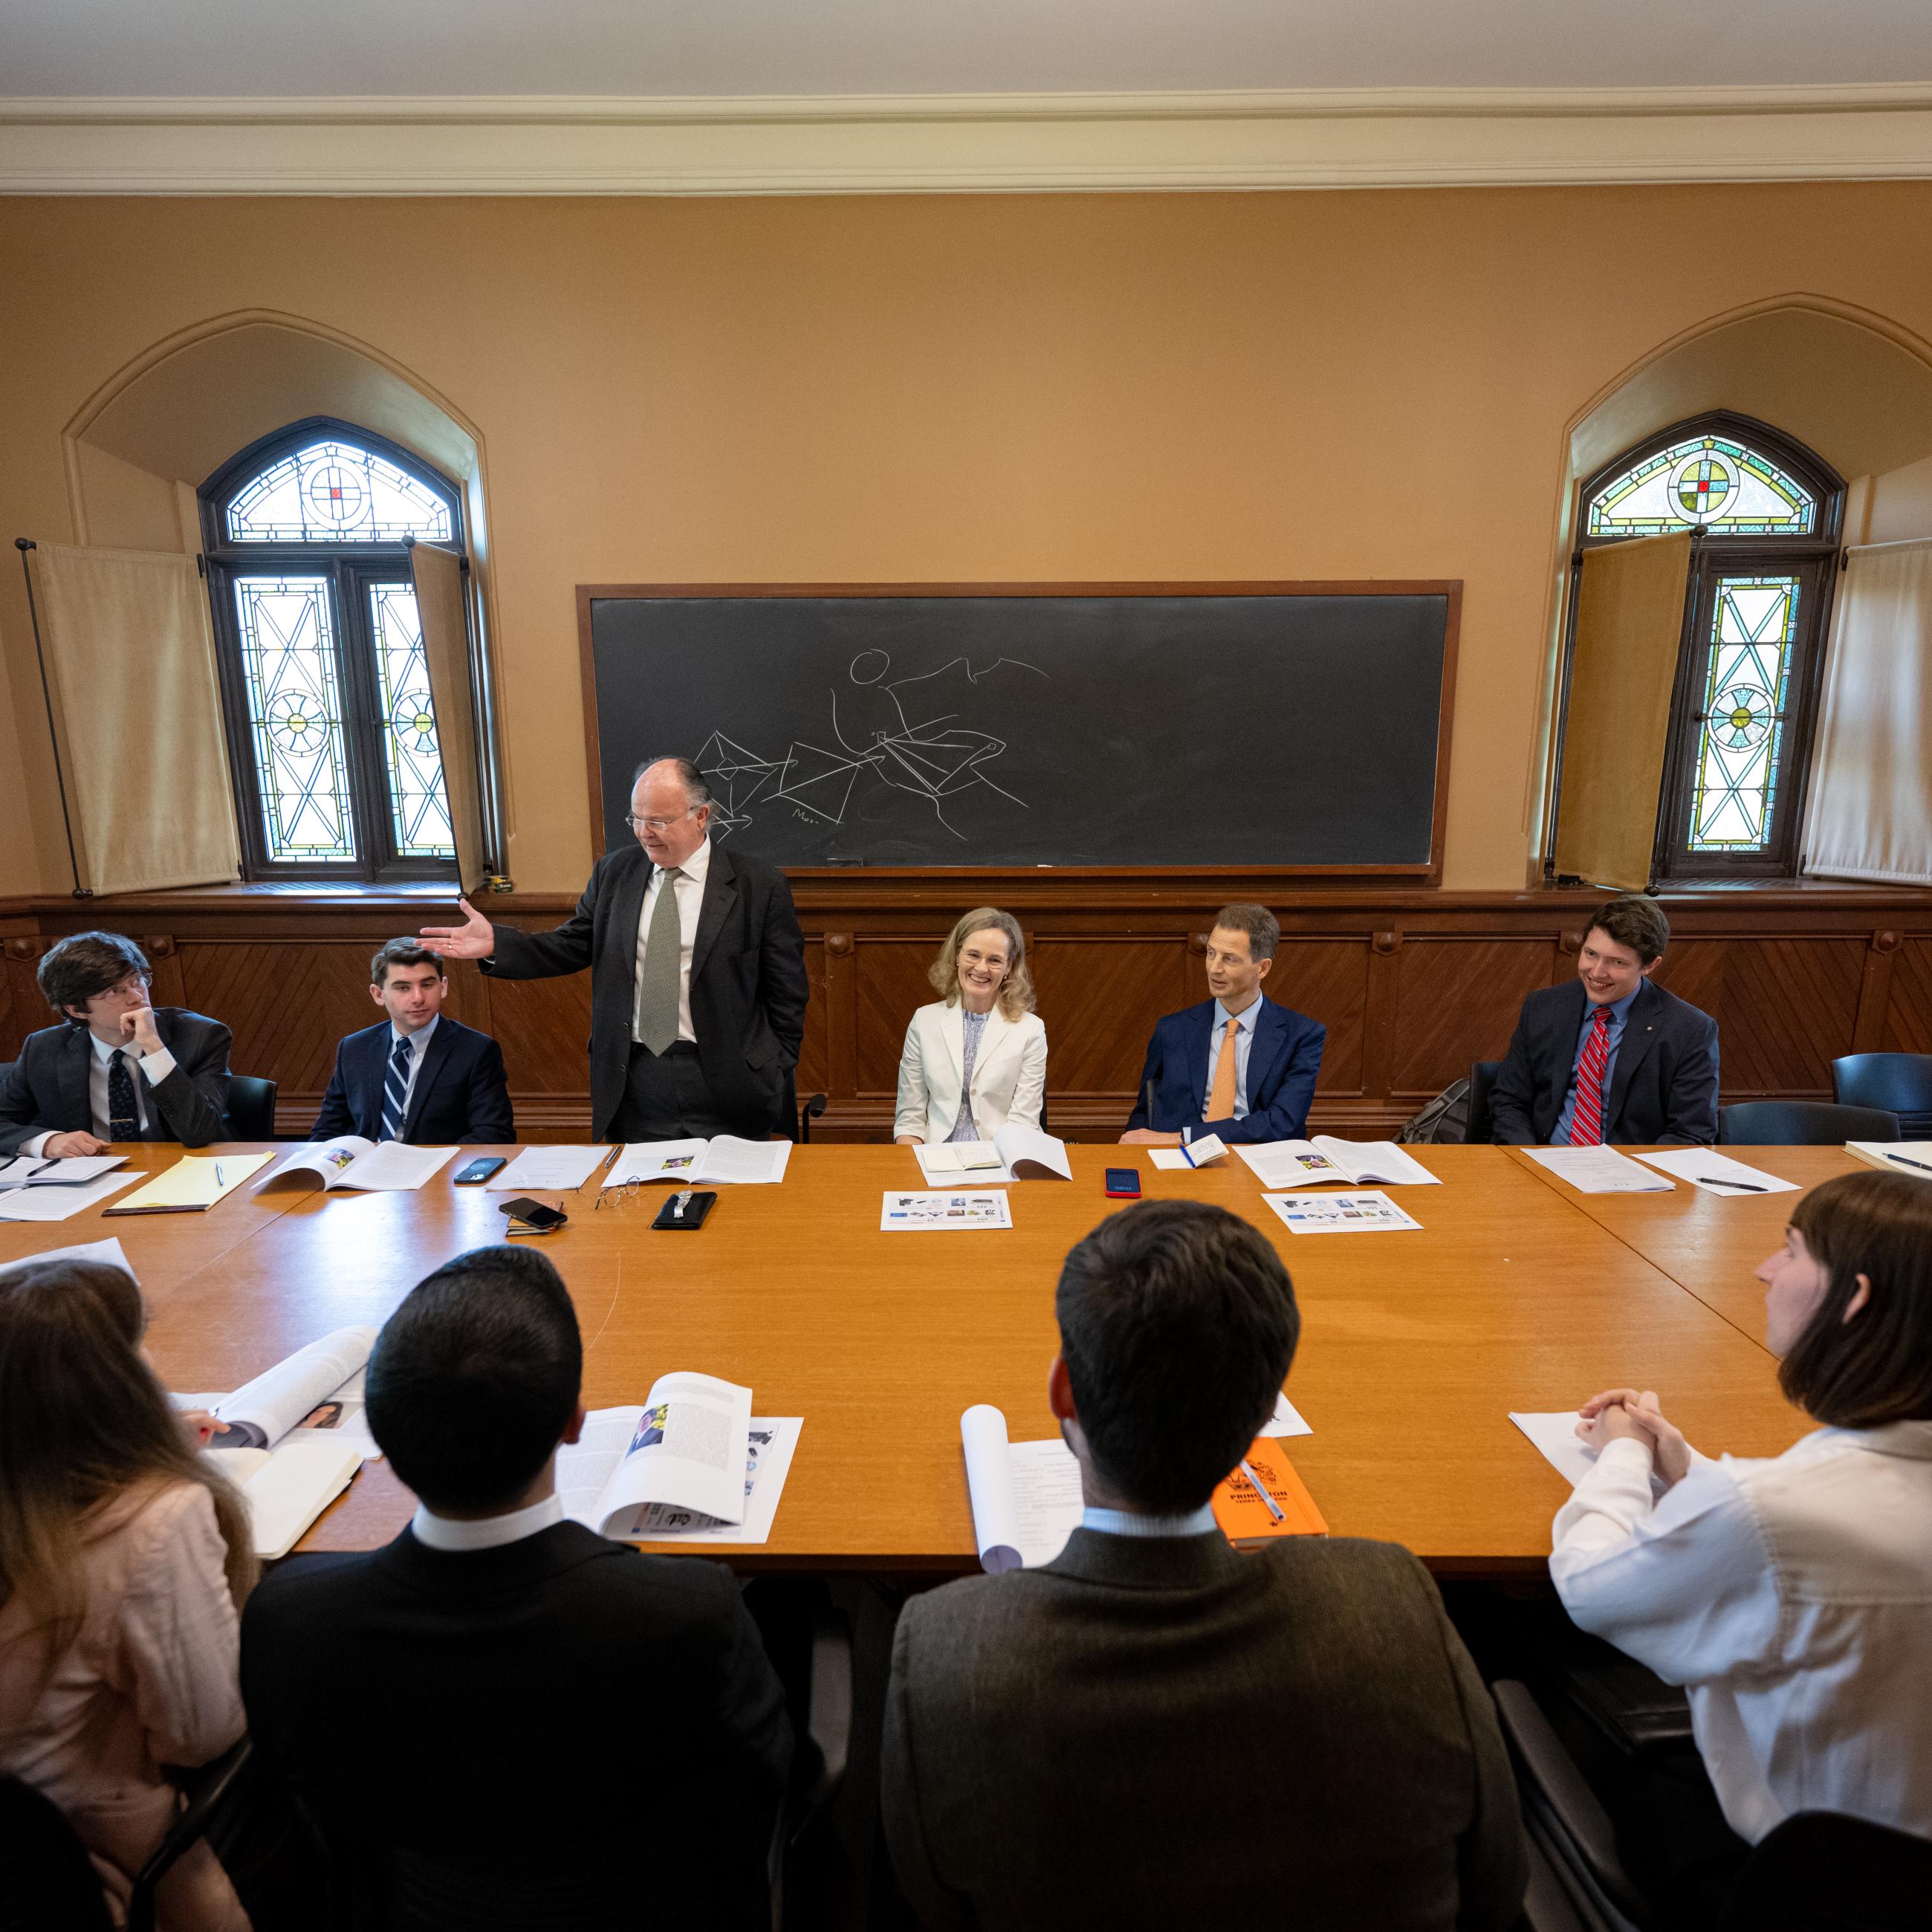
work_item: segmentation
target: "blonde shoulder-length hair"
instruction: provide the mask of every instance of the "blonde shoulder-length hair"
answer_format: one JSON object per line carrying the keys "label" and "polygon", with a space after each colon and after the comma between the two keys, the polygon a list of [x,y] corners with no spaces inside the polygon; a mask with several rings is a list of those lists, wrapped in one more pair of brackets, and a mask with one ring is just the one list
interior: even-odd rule
{"label": "blonde shoulder-length hair", "polygon": [[1018,922],[1008,912],[986,906],[968,913],[958,921],[929,971],[929,981],[948,1006],[960,1000],[958,962],[960,950],[968,938],[977,932],[994,928],[1001,932],[1009,944],[1009,961],[1006,974],[1000,986],[997,1003],[1003,1018],[1014,1022],[1034,1010],[1036,997],[1025,960],[1025,942]]}

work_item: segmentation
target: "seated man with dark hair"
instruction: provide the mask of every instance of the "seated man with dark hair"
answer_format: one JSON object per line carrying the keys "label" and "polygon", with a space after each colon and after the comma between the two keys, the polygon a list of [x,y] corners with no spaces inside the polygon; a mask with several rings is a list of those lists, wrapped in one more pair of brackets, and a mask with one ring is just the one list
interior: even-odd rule
{"label": "seated man with dark hair", "polygon": [[387,941],[371,960],[370,995],[388,1016],[384,1022],[346,1037],[339,1045],[333,1075],[310,1138],[318,1141],[352,1133],[374,1141],[399,1140],[424,1145],[514,1142],[515,1132],[501,1048],[495,1040],[441,1012],[448,986],[442,957],[412,938]]}
{"label": "seated man with dark hair", "polygon": [[310,1558],[269,1576],[248,1602],[242,1628],[242,1688],[256,1748],[304,1799],[328,1850],[344,1922],[405,1929],[770,1924],[766,1860],[792,1749],[782,1691],[729,1570],[710,1562],[642,1555],[564,1518],[554,1482],[554,1451],[582,1430],[580,1336],[567,1290],[546,1257],[503,1246],[462,1256],[421,1282],[382,1330],[367,1372],[367,1418],[376,1440],[421,1504],[409,1528],[374,1554]]}
{"label": "seated man with dark hair", "polygon": [[910,1600],[898,1621],[888,1690],[882,1792],[886,1834],[902,1884],[929,1928],[1207,1926],[1223,1932],[1293,1926],[1308,1932],[1437,1932],[1510,1926],[1520,1912],[1527,1875],[1515,1790],[1490,1700],[1421,1563],[1395,1544],[1301,1536],[1237,1554],[1217,1528],[1209,1499],[1270,1414],[1299,1333],[1291,1285],[1276,1250],[1256,1228],[1216,1206],[1174,1198],[1136,1205],[1105,1220],[1067,1256],[1056,1296],[1062,1350],[1049,1369],[1048,1400],[1081,1468],[1085,1520],[1051,1564],[958,1582]]}
{"label": "seated man with dark hair", "polygon": [[1700,1010],[1656,986],[1650,976],[1669,944],[1669,921],[1655,901],[1634,894],[1608,901],[1595,912],[1579,950],[1576,979],[1565,985],[1540,990],[1528,996],[1491,1094],[1492,1138],[1498,1144],[1712,1144],[1716,1141],[1719,1046],[1717,1023]]}
{"label": "seated man with dark hair", "polygon": [[150,964],[139,946],[121,934],[92,930],[58,940],[41,958],[36,975],[41,992],[63,1024],[32,1034],[0,1082],[0,1154],[65,1157],[98,1154],[114,1141],[174,1142],[197,1148],[221,1137],[230,1084],[230,1030],[218,1022],[182,1009],[153,1007],[149,999]]}

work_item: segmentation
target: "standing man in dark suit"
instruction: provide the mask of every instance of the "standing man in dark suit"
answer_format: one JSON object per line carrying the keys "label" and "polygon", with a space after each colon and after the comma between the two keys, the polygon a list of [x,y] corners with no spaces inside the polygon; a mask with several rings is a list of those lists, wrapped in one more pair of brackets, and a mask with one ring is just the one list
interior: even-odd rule
{"label": "standing man in dark suit", "polygon": [[48,949],[36,973],[40,991],[64,1024],[32,1034],[0,1085],[0,1154],[58,1157],[100,1154],[110,1142],[171,1141],[197,1148],[221,1137],[230,1084],[230,1030],[219,1022],[187,1010],[151,1006],[149,963],[138,946],[122,935],[96,930],[71,935]]}
{"label": "standing man in dark suit", "polygon": [[1660,907],[1648,898],[1630,895],[1608,902],[1594,914],[1579,952],[1576,981],[1532,994],[1525,1002],[1507,1057],[1498,1073],[1490,1100],[1493,1142],[1503,1145],[1684,1143],[1711,1144],[1716,1140],[1719,1050],[1717,1024],[1706,1013],[1655,986],[1650,976],[1669,944],[1669,923]]}
{"label": "standing man in dark suit", "polygon": [[1042,1932],[1065,1927],[1212,1927],[1216,1931],[1486,1932],[1515,1922],[1527,1877],[1516,1795],[1490,1699],[1420,1561],[1393,1544],[1298,1536],[1237,1554],[1217,1527],[1209,1499],[1268,1415],[1293,1354],[1299,1321],[1288,1276],[1270,1242],[1248,1222],[1209,1204],[1172,1199],[1138,1204],[1106,1220],[1067,1256],[1056,1295],[1061,1350],[1049,1368],[1048,1400],[1079,1466],[1086,1512],[1060,1556],[1043,1568],[968,1579],[912,1598],[897,1624],[886,1706],[880,1795],[887,1839],[902,1886],[931,1932]]}
{"label": "standing man in dark suit", "polygon": [[749,1138],[788,1134],[791,1079],[802,1039],[808,990],[802,943],[788,882],[779,869],[742,853],[714,848],[709,835],[712,799],[705,777],[688,760],[664,757],[639,766],[627,821],[637,840],[598,860],[572,918],[547,934],[494,926],[461,900],[467,922],[459,928],[424,928],[423,936],[450,956],[480,958],[484,971],[513,980],[592,970],[590,1082],[592,1138],[653,1141],[728,1132]]}
{"label": "standing man in dark suit", "polygon": [[500,1046],[494,1039],[440,1013],[448,988],[442,958],[405,936],[387,942],[371,960],[370,994],[388,1016],[386,1021],[346,1037],[339,1045],[334,1072],[310,1138],[320,1141],[351,1133],[374,1141],[398,1140],[424,1145],[514,1142],[515,1132]]}
{"label": "standing man in dark suit", "polygon": [[1325,1041],[1324,1025],[1267,998],[1260,990],[1274,964],[1280,929],[1274,915],[1258,904],[1238,902],[1222,908],[1206,941],[1205,964],[1212,999],[1159,1021],[1148,1050],[1139,1090],[1122,1143],[1175,1145],[1197,1130],[1213,1132],[1228,1143],[1259,1143],[1304,1137]]}
{"label": "standing man in dark suit", "polygon": [[555,1486],[555,1450],[582,1431],[580,1335],[567,1290],[547,1257],[499,1246],[458,1257],[421,1282],[384,1327],[368,1367],[367,1420],[395,1473],[420,1500],[411,1526],[374,1553],[309,1558],[268,1576],[248,1601],[241,1640],[242,1688],[256,1749],[303,1798],[345,1890],[330,1924],[588,1927],[698,1925],[769,1930],[766,1859],[792,1750],[783,1693],[730,1570],[712,1562],[641,1554],[566,1518]]}

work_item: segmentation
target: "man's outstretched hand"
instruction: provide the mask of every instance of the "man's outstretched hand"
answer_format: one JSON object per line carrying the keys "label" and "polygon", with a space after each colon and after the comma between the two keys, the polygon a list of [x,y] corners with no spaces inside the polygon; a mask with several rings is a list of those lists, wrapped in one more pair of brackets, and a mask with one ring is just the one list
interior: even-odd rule
{"label": "man's outstretched hand", "polygon": [[464,898],[458,897],[458,905],[466,915],[466,923],[457,928],[423,928],[419,934],[436,950],[448,957],[475,960],[490,956],[495,950],[493,924],[478,914]]}

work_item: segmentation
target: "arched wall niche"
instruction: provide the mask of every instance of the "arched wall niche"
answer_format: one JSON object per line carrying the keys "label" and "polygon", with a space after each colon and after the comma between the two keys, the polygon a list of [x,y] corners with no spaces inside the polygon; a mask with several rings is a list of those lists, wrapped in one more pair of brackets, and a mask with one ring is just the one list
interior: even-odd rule
{"label": "arched wall niche", "polygon": [[1526,788],[1525,823],[1530,843],[1529,884],[1541,884],[1548,829],[1557,708],[1580,482],[1627,448],[1678,422],[1720,408],[1772,424],[1808,446],[1848,480],[1844,537],[1846,544],[1932,535],[1932,346],[1887,317],[1810,294],[1793,294],[1714,316],[1661,344],[1610,380],[1564,427],[1563,480],[1550,579],[1549,645],[1540,710],[1542,726]]}

